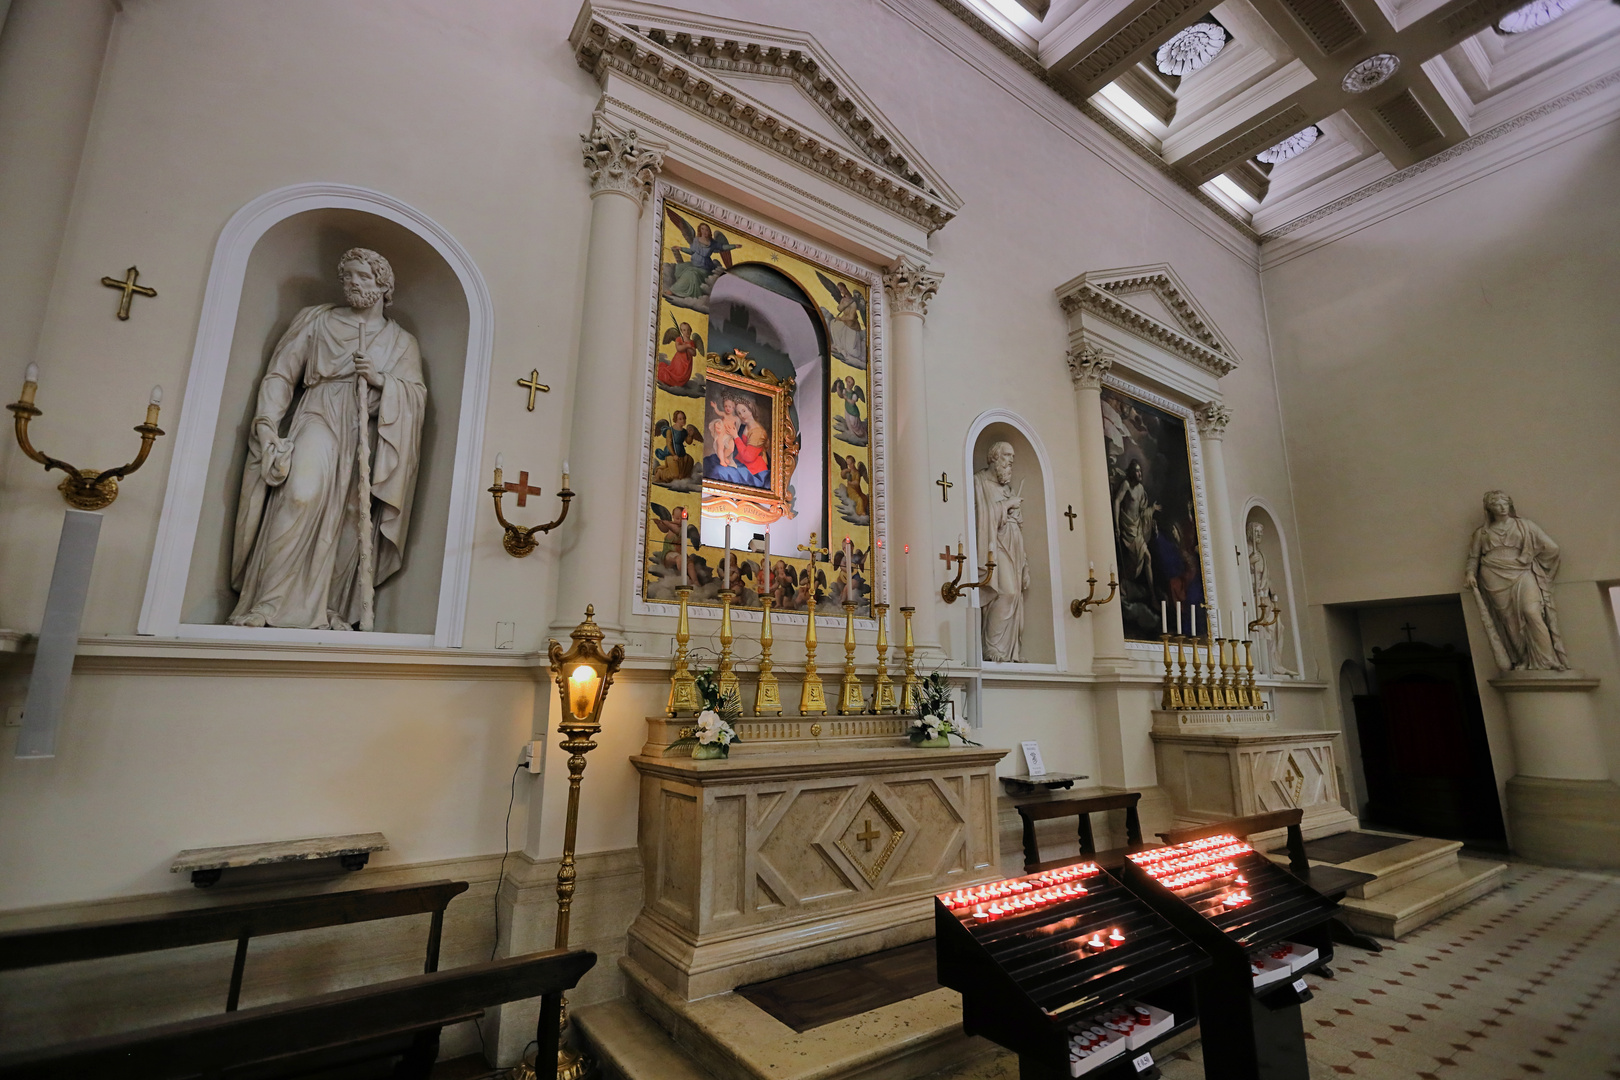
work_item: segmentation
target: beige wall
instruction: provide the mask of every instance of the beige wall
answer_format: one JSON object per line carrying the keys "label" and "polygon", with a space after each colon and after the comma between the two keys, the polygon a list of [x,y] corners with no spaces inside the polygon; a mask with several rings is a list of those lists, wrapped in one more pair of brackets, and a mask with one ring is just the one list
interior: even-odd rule
{"label": "beige wall", "polygon": [[[1309,600],[1315,606],[1459,593],[1469,536],[1483,521],[1480,498],[1490,488],[1509,490],[1520,514],[1539,523],[1563,549],[1556,598],[1571,662],[1603,680],[1597,699],[1612,768],[1620,768],[1620,672],[1605,583],[1620,579],[1620,515],[1613,495],[1620,470],[1620,379],[1615,365],[1620,319],[1614,284],[1620,277],[1620,141],[1612,124],[1563,143],[1268,270],[1264,278],[1297,498]],[[1489,717],[1496,694],[1484,681],[1494,673],[1488,648],[1472,650]],[[1464,611],[1475,643],[1482,642],[1472,597],[1465,595]],[[1493,736],[1493,752],[1500,775],[1504,749]]]}

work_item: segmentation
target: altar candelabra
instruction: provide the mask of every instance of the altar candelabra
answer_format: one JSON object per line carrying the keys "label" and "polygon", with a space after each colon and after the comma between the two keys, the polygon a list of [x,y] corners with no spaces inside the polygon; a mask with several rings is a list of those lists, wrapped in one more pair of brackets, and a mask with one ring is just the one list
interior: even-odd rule
{"label": "altar candelabra", "polygon": [[889,643],[887,632],[887,612],[890,606],[885,603],[873,603],[872,609],[877,621],[877,636],[876,640],[877,666],[871,710],[875,715],[897,712],[898,704],[893,683],[888,673],[887,658]]}
{"label": "altar candelabra", "polygon": [[719,593],[721,604],[721,621],[719,639],[721,648],[717,667],[718,679],[718,687],[722,700],[735,693],[740,701],[741,691],[740,682],[735,672],[732,646],[734,639],[731,612],[731,605],[735,595],[729,588]]}
{"label": "altar candelabra", "polygon": [[754,712],[758,715],[776,715],[783,711],[778,680],[773,671],[772,655],[773,639],[771,616],[773,600],[770,596],[761,596],[762,616],[760,641],[761,651]]}
{"label": "altar candelabra", "polygon": [[695,676],[690,670],[688,658],[690,637],[689,612],[689,600],[693,589],[688,585],[681,585],[676,591],[679,598],[679,613],[676,635],[676,652],[666,713],[671,716],[701,711],[701,699],[697,690]]}
{"label": "altar candelabra", "polygon": [[1171,636],[1166,632],[1162,636],[1164,674],[1160,709],[1166,711],[1182,709],[1180,689],[1174,677],[1170,648]]}
{"label": "altar candelabra", "polygon": [[819,598],[813,592],[807,614],[805,641],[805,668],[801,690],[799,712],[804,715],[825,714],[827,710],[823,684],[816,667],[817,638],[815,608]]}
{"label": "altar candelabra", "polygon": [[920,701],[921,681],[915,670],[915,646],[912,627],[912,620],[915,608],[908,605],[900,608],[904,621],[904,633],[902,650],[905,660],[904,676],[901,689],[899,710],[902,714],[911,715],[917,710]]}

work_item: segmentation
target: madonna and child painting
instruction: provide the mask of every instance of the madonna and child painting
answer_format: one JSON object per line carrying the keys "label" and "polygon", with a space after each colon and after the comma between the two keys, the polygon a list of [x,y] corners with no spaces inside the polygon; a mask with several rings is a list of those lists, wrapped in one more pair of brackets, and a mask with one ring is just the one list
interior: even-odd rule
{"label": "madonna and child painting", "polygon": [[770,451],[773,401],[769,394],[755,393],[712,381],[705,408],[704,451],[704,478],[709,481],[768,490],[771,485],[771,462]]}

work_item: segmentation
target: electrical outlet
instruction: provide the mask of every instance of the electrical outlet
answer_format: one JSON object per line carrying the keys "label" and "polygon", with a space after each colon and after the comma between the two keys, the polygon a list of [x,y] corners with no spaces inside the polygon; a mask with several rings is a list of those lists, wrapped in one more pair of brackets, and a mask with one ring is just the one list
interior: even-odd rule
{"label": "electrical outlet", "polygon": [[543,760],[544,745],[542,741],[538,740],[526,743],[521,753],[521,762],[527,766],[528,771],[532,774],[540,773]]}
{"label": "electrical outlet", "polygon": [[18,704],[9,706],[5,709],[3,726],[8,728],[13,727],[21,727],[23,723],[23,705]]}

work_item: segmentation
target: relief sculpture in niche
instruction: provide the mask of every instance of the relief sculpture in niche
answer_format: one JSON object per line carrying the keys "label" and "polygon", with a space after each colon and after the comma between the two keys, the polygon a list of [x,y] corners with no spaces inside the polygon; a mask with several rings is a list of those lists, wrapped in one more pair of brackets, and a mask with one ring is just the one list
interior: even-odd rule
{"label": "relief sculpture in niche", "polygon": [[322,304],[300,310],[275,348],[259,389],[250,431],[234,536],[231,585],[241,596],[228,622],[236,626],[372,630],[375,588],[402,567],[417,479],[427,395],[418,340],[383,312],[394,296],[394,273],[387,259],[371,250],[356,247],[344,253],[337,267],[346,305]]}
{"label": "relief sculpture in niche", "polygon": [[996,565],[988,585],[981,590],[983,659],[994,662],[1023,662],[1023,639],[1025,600],[1031,582],[1023,536],[1022,483],[1013,488],[1014,447],[1003,440],[989,447],[986,467],[974,474],[976,542],[981,559],[993,559]]}

